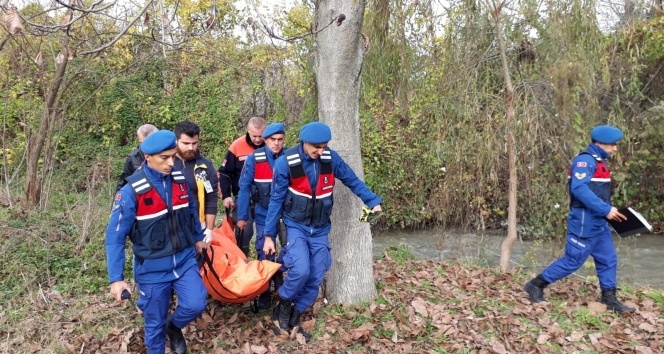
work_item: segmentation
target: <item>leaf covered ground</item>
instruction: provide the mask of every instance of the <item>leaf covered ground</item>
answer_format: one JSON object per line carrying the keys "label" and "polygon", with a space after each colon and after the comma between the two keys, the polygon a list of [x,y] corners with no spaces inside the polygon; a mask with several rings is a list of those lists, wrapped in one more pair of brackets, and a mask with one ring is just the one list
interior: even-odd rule
{"label": "leaf covered ground", "polygon": [[[522,284],[531,276],[519,272],[502,274],[493,269],[459,263],[451,264],[430,261],[395,259],[387,255],[374,263],[378,294],[371,303],[352,306],[324,305],[321,296],[303,318],[303,326],[315,336],[307,345],[301,337],[291,338],[276,337],[272,332],[267,312],[253,314],[247,306],[221,304],[211,300],[204,315],[184,330],[192,353],[528,353],[664,353],[663,291],[644,288],[623,290],[619,294],[624,303],[639,308],[634,314],[627,316],[616,315],[597,302],[599,295],[597,286],[580,279],[569,278],[552,285],[545,291],[550,303],[531,305],[522,290]],[[107,295],[72,297],[46,289],[37,289],[24,298],[11,300],[0,308],[0,353],[144,353],[142,319],[129,303],[115,305]]]}

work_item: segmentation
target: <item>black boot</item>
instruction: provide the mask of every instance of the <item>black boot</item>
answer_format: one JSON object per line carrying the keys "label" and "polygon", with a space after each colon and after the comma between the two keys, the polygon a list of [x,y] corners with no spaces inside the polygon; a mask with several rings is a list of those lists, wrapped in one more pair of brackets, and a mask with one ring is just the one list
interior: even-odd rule
{"label": "black boot", "polygon": [[626,306],[621,303],[616,297],[616,288],[611,288],[613,289],[608,289],[602,290],[601,303],[605,304],[609,310],[612,310],[619,313],[623,313],[628,312],[630,313],[635,311],[635,309]]}
{"label": "black boot", "polygon": [[543,289],[550,284],[543,278],[541,274],[539,275],[524,285],[524,289],[528,295],[531,302],[533,303],[546,302],[543,295]]}
{"label": "black boot", "polygon": [[278,271],[273,275],[272,279],[272,283],[271,286],[273,287],[273,291],[277,292],[279,288],[283,283],[284,279],[283,278],[283,273],[282,271]]}
{"label": "black boot", "polygon": [[170,342],[170,346],[172,353],[179,354],[186,354],[186,342],[181,329],[176,327],[172,323],[170,317],[167,322],[166,328],[166,332]]}
{"label": "black boot", "polygon": [[259,296],[257,305],[259,310],[266,310],[271,308],[271,295],[269,289],[268,290],[264,292]]}
{"label": "black boot", "polygon": [[294,307],[293,308],[290,316],[289,325],[292,328],[295,333],[292,334],[298,333],[302,334],[305,339],[306,342],[309,342],[311,338],[311,335],[307,332],[303,330],[300,324],[300,322],[301,312]]}
{"label": "black boot", "polygon": [[292,301],[280,300],[274,308],[272,315],[272,319],[274,323],[273,330],[276,335],[281,335],[281,334],[290,332],[290,328],[289,324],[292,305]]}

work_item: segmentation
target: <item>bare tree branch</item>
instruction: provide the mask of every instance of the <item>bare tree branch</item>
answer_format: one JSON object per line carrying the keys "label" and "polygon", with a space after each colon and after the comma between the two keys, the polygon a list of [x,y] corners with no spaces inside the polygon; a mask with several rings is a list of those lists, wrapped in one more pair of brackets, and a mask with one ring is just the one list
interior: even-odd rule
{"label": "bare tree branch", "polygon": [[122,30],[117,34],[115,38],[103,45],[97,48],[79,53],[80,56],[84,55],[100,52],[112,46],[132,27],[143,15],[149,8],[152,4],[153,1],[149,1],[141,10],[139,14]]}
{"label": "bare tree branch", "polygon": [[0,50],[2,50],[2,49],[6,43],[11,37],[11,35],[7,35],[2,41],[1,43],[0,41]]}
{"label": "bare tree branch", "polygon": [[345,14],[340,14],[334,18],[325,26],[315,31],[311,27],[308,32],[305,32],[295,36],[285,38],[277,35],[273,30],[268,27],[263,17],[260,13],[254,1],[250,1],[261,23],[262,30],[271,38],[289,42],[293,41],[317,34],[324,30],[334,23],[336,22],[339,27],[346,18]]}
{"label": "bare tree branch", "polygon": [[[103,0],[100,0],[94,3],[88,8],[87,9],[82,7],[76,6],[62,2],[61,0],[55,0],[56,2],[64,7],[69,9],[73,11],[77,11],[87,13],[97,12],[104,9],[104,8],[108,8],[115,5],[118,1],[114,1],[103,8],[98,9],[98,10],[94,10],[94,6],[95,7],[103,2]],[[74,1],[79,3],[79,4],[83,5],[81,1],[79,0],[74,0]]]}
{"label": "bare tree branch", "polygon": [[[56,31],[65,29],[89,14],[99,13],[113,6],[115,2],[111,3],[99,8],[95,8],[104,1],[103,0],[99,0],[91,4],[89,8],[85,9],[76,9],[75,11],[81,12],[81,16],[74,16],[68,21],[59,25],[55,25],[51,26],[37,23],[33,22],[26,18],[21,15],[22,20],[26,23],[35,28],[43,32],[51,33]],[[56,10],[61,8],[55,8],[50,11]],[[63,6],[69,8],[71,10],[70,6]]]}

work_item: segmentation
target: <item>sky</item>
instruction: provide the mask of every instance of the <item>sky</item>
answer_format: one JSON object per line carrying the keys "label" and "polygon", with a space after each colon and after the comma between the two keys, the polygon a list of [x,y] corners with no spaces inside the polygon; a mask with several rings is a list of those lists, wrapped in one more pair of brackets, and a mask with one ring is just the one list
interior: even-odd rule
{"label": "sky", "polygon": [[[235,3],[238,8],[246,10],[256,19],[261,15],[267,21],[274,12],[275,8],[286,9],[296,4],[307,0],[237,0]],[[609,32],[614,29],[624,8],[625,0],[596,0],[596,5],[598,21],[601,30],[605,32]],[[144,0],[116,0],[119,11],[119,13],[123,14],[132,13],[126,9],[140,9],[144,3]],[[443,22],[446,17],[446,8],[451,0],[433,0],[432,5],[433,11]],[[36,0],[2,0],[2,2],[7,1],[11,4],[20,8]],[[61,6],[54,0],[37,0],[38,1],[49,7]],[[649,4],[652,0],[632,0],[643,4],[647,3]],[[507,2],[508,5],[516,6],[516,2],[513,0]],[[442,22],[437,30],[442,29]],[[418,0],[409,0],[413,2]]]}

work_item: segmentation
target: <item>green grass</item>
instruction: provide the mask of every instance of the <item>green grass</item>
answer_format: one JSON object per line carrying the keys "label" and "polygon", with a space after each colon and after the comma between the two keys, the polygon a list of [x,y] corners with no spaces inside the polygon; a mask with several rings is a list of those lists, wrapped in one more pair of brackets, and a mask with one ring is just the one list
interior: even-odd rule
{"label": "green grass", "polygon": [[386,248],[385,251],[390,258],[396,262],[398,266],[403,266],[407,261],[415,259],[415,257],[405,245],[401,245],[397,246],[394,246]]}
{"label": "green grass", "polygon": [[313,338],[317,338],[324,334],[325,332],[325,318],[322,316],[318,316],[316,319],[316,323],[314,329],[310,333],[312,337]]}
{"label": "green grass", "polygon": [[602,319],[601,315],[598,316],[586,308],[577,308],[572,312],[573,318],[572,322],[578,327],[586,327],[591,329],[595,329],[603,332],[607,330],[609,325]]}
{"label": "green grass", "polygon": [[658,290],[650,290],[646,292],[645,296],[653,300],[655,304],[656,304],[660,307],[664,307],[664,291]]}
{"label": "green grass", "polygon": [[374,330],[374,336],[378,338],[384,338],[391,339],[394,334],[394,332],[392,329],[384,327],[381,327]]}
{"label": "green grass", "polygon": [[374,302],[379,305],[384,305],[388,304],[388,301],[383,297],[379,295],[375,298]]}
{"label": "green grass", "polygon": [[13,228],[20,229],[24,228],[26,223],[21,220],[19,220],[13,219],[8,221],[8,226]]}

